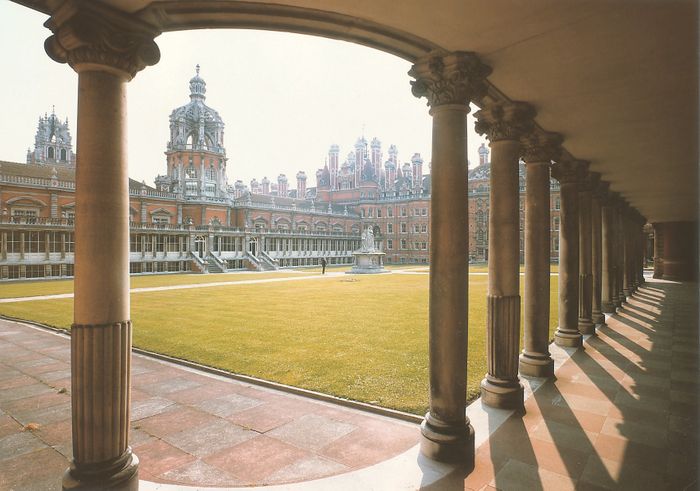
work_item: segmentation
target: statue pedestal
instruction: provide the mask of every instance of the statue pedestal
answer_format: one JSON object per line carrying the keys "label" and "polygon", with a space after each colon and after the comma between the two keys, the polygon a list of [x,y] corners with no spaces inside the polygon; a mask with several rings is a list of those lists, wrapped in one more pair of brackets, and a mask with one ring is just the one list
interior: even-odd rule
{"label": "statue pedestal", "polygon": [[388,273],[388,270],[384,269],[383,260],[385,253],[376,251],[370,252],[357,251],[353,252],[354,262],[352,269],[345,274],[369,274]]}

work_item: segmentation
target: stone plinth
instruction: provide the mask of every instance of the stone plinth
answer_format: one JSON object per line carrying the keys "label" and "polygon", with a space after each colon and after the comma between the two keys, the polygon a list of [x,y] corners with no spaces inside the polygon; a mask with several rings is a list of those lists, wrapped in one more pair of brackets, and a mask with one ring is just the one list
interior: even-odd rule
{"label": "stone plinth", "polygon": [[363,252],[362,250],[353,252],[354,262],[352,269],[345,274],[371,274],[388,273],[389,271],[385,269],[383,264],[385,253],[377,251]]}

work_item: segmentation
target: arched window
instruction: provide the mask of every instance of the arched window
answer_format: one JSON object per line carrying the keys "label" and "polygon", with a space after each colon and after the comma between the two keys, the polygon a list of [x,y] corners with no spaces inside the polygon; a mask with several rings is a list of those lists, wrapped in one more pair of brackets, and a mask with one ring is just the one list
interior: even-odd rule
{"label": "arched window", "polygon": [[192,163],[191,162],[186,171],[186,176],[189,178],[195,178],[197,177],[196,170]]}
{"label": "arched window", "polygon": [[66,149],[61,149],[60,153],[60,157],[61,161],[65,161],[67,160],[67,156]]}
{"label": "arched window", "polygon": [[50,159],[54,159],[55,157],[55,152],[53,147],[49,147],[48,150],[48,158]]}

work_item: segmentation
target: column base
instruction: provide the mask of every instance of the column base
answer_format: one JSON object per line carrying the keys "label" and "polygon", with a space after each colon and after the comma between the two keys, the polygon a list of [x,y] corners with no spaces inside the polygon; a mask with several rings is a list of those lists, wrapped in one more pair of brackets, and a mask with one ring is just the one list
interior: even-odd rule
{"label": "column base", "polygon": [[509,381],[493,378],[488,376],[481,381],[481,395],[482,403],[490,407],[501,409],[509,409],[522,410],[524,406],[524,389],[522,384],[518,381]]}
{"label": "column base", "polygon": [[578,329],[581,334],[590,334],[595,335],[595,324],[589,319],[579,319],[578,324]]}
{"label": "column base", "polygon": [[474,438],[474,430],[468,420],[463,425],[456,426],[441,422],[435,418],[428,411],[421,425],[420,451],[426,457],[439,462],[458,464],[470,470],[474,468],[475,445]]}
{"label": "column base", "polygon": [[562,330],[558,327],[555,333],[555,344],[562,347],[570,347],[577,348],[582,346],[582,335],[579,331],[566,330]]}
{"label": "column base", "polygon": [[522,352],[519,358],[519,371],[522,376],[546,378],[552,377],[554,374],[554,362],[549,354],[534,354]]}
{"label": "column base", "polygon": [[632,292],[633,292],[632,288],[628,287],[629,288],[623,289],[623,298],[626,299],[622,301],[624,302],[630,295],[631,297]]}
{"label": "column base", "polygon": [[603,314],[603,312],[594,311],[592,314],[592,321],[596,326],[605,324],[605,318]]}
{"label": "column base", "polygon": [[615,313],[615,306],[613,302],[612,301],[610,302],[606,302],[602,303],[602,312],[605,313],[611,314]]}
{"label": "column base", "polygon": [[139,462],[138,458],[129,447],[123,455],[116,459],[98,464],[84,465],[77,466],[74,460],[64,474],[61,488],[65,491],[82,490],[89,491],[95,490],[116,491],[138,491],[139,485],[138,470]]}

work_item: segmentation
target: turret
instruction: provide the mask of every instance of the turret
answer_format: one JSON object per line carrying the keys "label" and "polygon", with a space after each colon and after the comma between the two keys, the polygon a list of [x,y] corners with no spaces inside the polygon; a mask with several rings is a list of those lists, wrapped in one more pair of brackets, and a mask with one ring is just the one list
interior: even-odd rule
{"label": "turret", "polygon": [[261,182],[262,190],[262,194],[267,195],[271,194],[270,193],[270,180],[265,176],[263,178]]}
{"label": "turret", "polygon": [[489,150],[483,142],[478,149],[479,157],[479,165],[485,165],[489,163]]}
{"label": "turret", "polygon": [[328,154],[328,163],[330,178],[330,186],[332,190],[338,189],[337,177],[339,166],[338,158],[339,154],[339,147],[336,143],[330,146]]}
{"label": "turret", "polygon": [[278,185],[278,196],[282,196],[284,197],[288,196],[288,180],[285,174],[280,174],[277,179]]}
{"label": "turret", "polygon": [[[304,199],[306,192],[306,185],[307,177],[304,171],[300,171],[296,174],[297,184],[297,198]],[[331,174],[331,178],[332,176],[334,174]]]}

